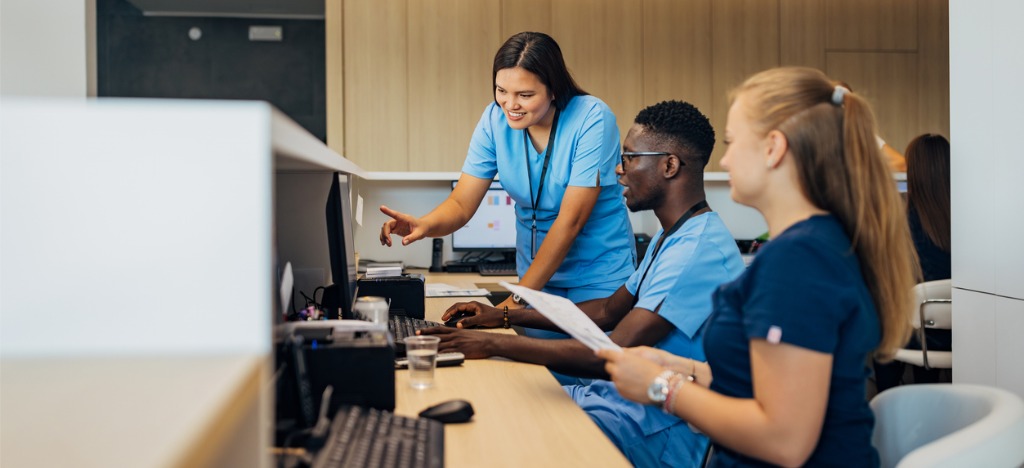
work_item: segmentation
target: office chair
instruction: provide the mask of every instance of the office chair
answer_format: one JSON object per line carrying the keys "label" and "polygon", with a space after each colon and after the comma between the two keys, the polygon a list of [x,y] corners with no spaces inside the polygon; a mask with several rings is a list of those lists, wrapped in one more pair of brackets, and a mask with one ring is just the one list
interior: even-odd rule
{"label": "office chair", "polygon": [[869,403],[876,417],[872,443],[879,452],[882,467],[898,467],[902,468],[955,466],[1018,467],[1024,462],[1024,401],[1015,394],[1003,389],[987,386],[964,384],[924,384],[893,388],[878,395]]}
{"label": "office chair", "polygon": [[928,369],[952,369],[952,351],[928,351],[925,336],[925,329],[944,329],[948,330],[952,329],[951,303],[951,280],[946,279],[920,283],[914,287],[917,307],[911,318],[921,349],[899,349],[893,359]]}

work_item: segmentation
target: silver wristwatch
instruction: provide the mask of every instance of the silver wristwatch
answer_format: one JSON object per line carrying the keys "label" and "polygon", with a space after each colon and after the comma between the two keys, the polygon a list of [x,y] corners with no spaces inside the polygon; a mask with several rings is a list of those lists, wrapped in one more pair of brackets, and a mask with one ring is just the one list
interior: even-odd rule
{"label": "silver wristwatch", "polygon": [[528,303],[517,294],[513,294],[512,297],[513,302],[520,305],[525,305]]}
{"label": "silver wristwatch", "polygon": [[661,373],[652,381],[647,390],[647,395],[651,402],[661,405],[665,401],[670,390],[669,385],[669,381],[674,374],[674,372],[670,370],[666,370]]}

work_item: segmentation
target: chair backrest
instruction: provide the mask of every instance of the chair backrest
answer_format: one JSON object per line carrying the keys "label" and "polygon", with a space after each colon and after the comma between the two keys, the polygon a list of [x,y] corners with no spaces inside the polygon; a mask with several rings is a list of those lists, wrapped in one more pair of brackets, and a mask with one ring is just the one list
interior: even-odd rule
{"label": "chair backrest", "polygon": [[1024,463],[1024,401],[1017,395],[999,388],[965,384],[923,384],[893,388],[881,393],[870,402],[876,417],[873,444],[879,452],[882,467],[987,466],[1017,467]]}
{"label": "chair backrest", "polygon": [[924,328],[952,329],[952,312],[951,298],[952,286],[950,279],[919,283],[913,289],[916,300],[911,320],[915,329],[920,328],[924,322]]}

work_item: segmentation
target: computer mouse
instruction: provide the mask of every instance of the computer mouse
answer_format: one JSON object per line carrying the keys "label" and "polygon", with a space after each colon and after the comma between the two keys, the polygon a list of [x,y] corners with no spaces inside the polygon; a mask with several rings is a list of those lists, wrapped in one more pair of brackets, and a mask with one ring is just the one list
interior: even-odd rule
{"label": "computer mouse", "polygon": [[431,419],[444,423],[461,423],[469,421],[474,414],[473,406],[466,400],[457,399],[443,402],[427,408],[419,413],[420,417]]}
{"label": "computer mouse", "polygon": [[448,327],[455,328],[457,323],[464,318],[474,316],[475,314],[469,311],[459,311],[454,313],[451,318],[443,323]]}

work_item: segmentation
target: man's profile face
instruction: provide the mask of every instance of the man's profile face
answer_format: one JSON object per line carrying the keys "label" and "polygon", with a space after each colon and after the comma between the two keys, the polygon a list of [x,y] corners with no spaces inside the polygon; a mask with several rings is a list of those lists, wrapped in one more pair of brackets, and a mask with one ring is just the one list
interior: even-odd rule
{"label": "man's profile face", "polygon": [[[624,187],[623,192],[627,207],[634,212],[653,209],[660,205],[664,193],[662,185],[661,169],[667,156],[667,149],[658,145],[657,139],[648,134],[642,126],[634,124],[626,135],[623,144],[623,157],[617,172],[619,176],[619,184]],[[641,153],[637,155],[630,155],[630,153]],[[644,154],[646,153],[663,153],[661,154]]]}

